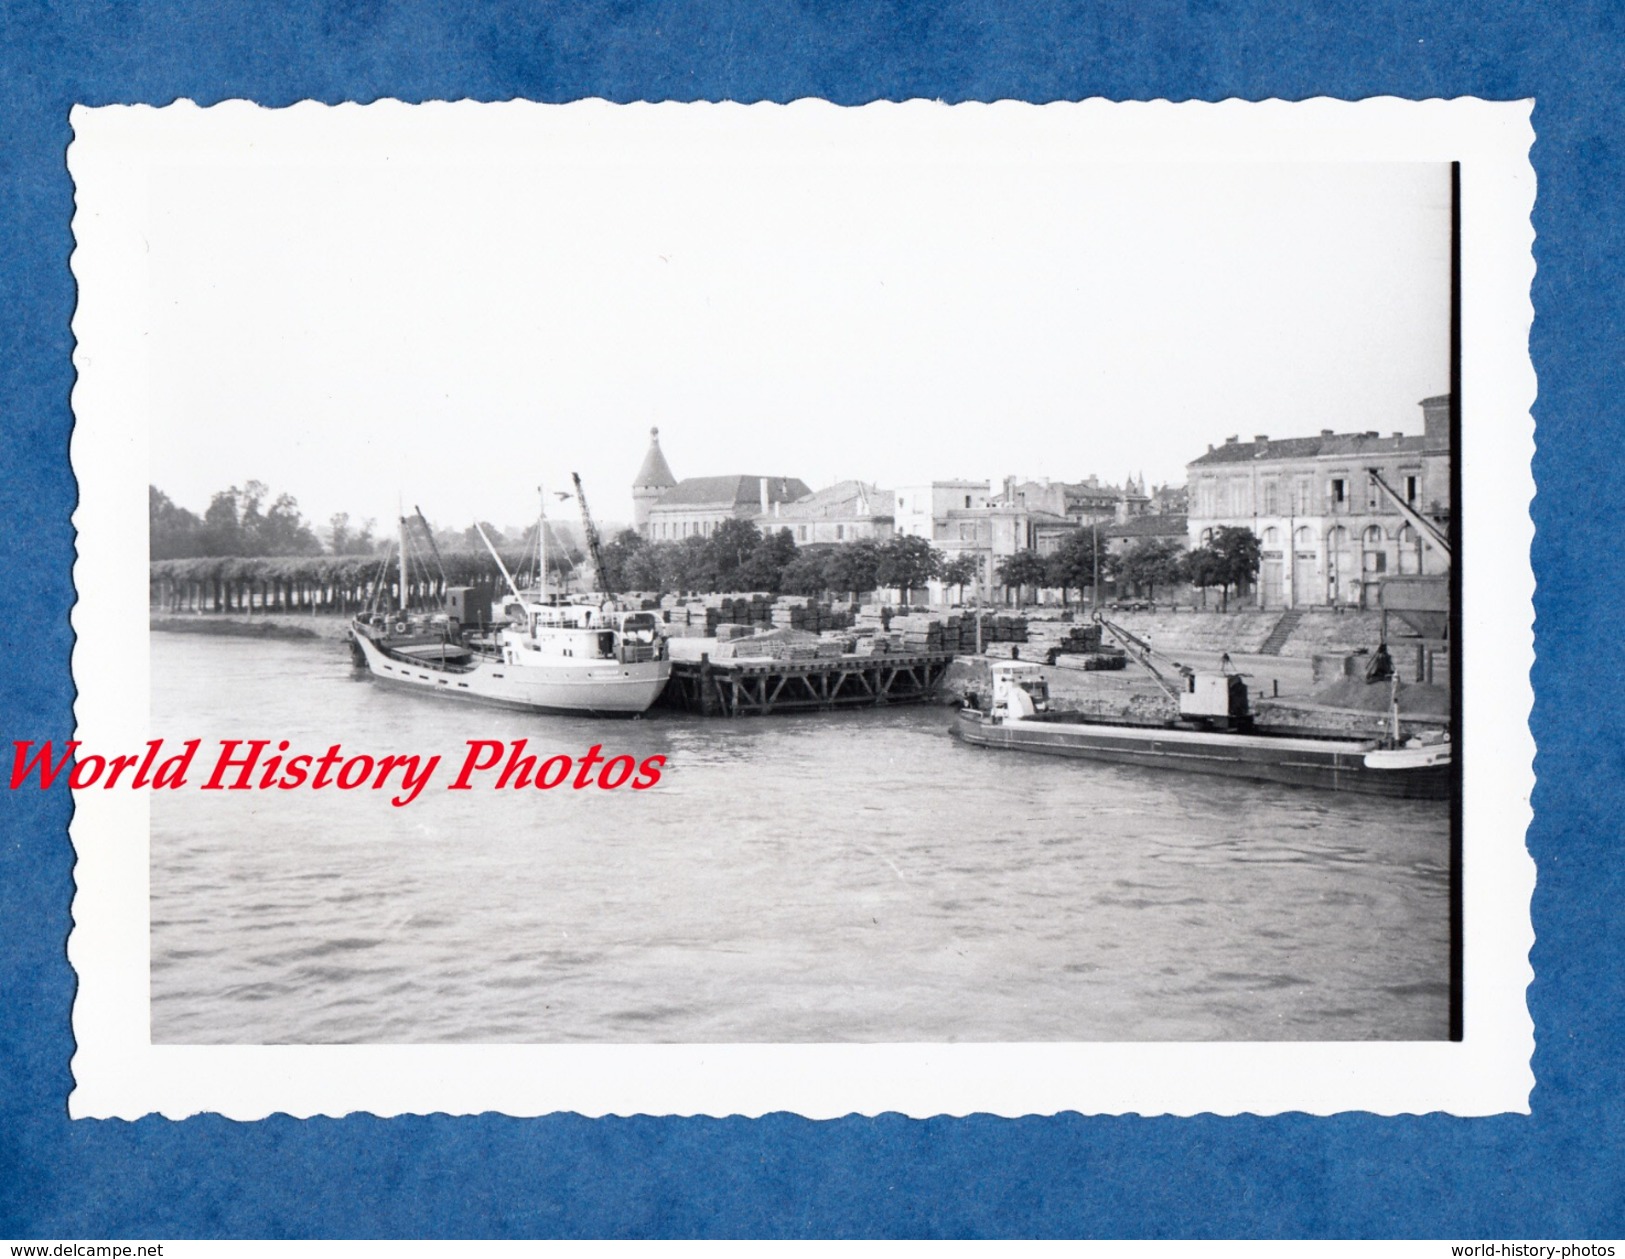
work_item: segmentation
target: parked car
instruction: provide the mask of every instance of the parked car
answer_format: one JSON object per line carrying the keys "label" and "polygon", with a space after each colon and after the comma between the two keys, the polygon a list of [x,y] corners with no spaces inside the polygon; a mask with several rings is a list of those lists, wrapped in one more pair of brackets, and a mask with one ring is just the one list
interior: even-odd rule
{"label": "parked car", "polygon": [[1118,612],[1131,612],[1154,611],[1154,605],[1149,601],[1141,599],[1117,599],[1108,605],[1110,610]]}

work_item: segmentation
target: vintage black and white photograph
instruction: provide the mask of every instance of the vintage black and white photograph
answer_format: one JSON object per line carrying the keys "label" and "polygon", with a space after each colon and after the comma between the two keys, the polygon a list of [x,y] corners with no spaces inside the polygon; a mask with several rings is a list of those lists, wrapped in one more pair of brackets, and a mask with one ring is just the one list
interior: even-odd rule
{"label": "vintage black and white photograph", "polygon": [[[108,409],[99,459],[119,545],[123,729],[143,784],[142,903],[145,1036],[163,1047],[1252,1045],[1457,1046],[1472,1030],[1467,971],[1499,967],[1464,934],[1464,880],[1523,854],[1516,808],[1479,836],[1462,784],[1479,749],[1466,653],[1490,639],[1492,572],[1496,539],[1473,535],[1474,441],[1518,451],[1527,400],[1478,395],[1461,353],[1473,182],[1451,155],[1184,144],[1103,149],[1086,116],[1031,108],[610,106],[82,110],[79,135],[139,158],[139,207],[118,227],[112,178],[81,150],[80,268],[101,267],[140,327],[80,327],[80,410]],[[1516,629],[1526,557],[1504,554],[1507,623]],[[80,605],[81,668],[99,667],[93,616]],[[116,787],[75,780],[94,818]]]}

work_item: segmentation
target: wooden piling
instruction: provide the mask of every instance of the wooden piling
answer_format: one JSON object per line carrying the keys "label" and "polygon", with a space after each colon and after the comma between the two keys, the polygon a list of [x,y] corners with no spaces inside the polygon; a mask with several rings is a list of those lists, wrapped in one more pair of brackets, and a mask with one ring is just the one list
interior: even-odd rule
{"label": "wooden piling", "polygon": [[698,662],[674,661],[671,680],[664,694],[664,704],[704,716],[754,716],[795,711],[828,711],[840,708],[879,706],[928,700],[941,682],[954,656],[948,652],[847,656],[807,661],[741,659],[715,662],[705,653]]}

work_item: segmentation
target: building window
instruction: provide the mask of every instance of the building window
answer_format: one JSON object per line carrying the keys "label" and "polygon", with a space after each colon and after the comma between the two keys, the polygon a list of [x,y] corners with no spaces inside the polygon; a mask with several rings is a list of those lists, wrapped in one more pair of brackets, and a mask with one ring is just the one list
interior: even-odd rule
{"label": "building window", "polygon": [[905,500],[899,496],[898,501],[898,509],[903,510],[906,505]]}
{"label": "building window", "polygon": [[1272,479],[1264,482],[1262,486],[1262,510],[1264,515],[1273,515],[1278,513],[1278,483]]}
{"label": "building window", "polygon": [[1406,475],[1404,479],[1404,491],[1406,502],[1413,505],[1417,502],[1419,490],[1419,478],[1414,475]]}
{"label": "building window", "polygon": [[1330,482],[1330,496],[1332,512],[1340,512],[1346,510],[1347,498],[1347,484],[1345,478],[1333,478]]}
{"label": "building window", "polygon": [[801,541],[806,541],[808,534],[808,528],[805,524],[798,527],[798,539]]}
{"label": "building window", "polygon": [[836,540],[844,540],[844,525],[837,524],[836,529]]}
{"label": "building window", "polygon": [[966,509],[970,509],[972,505],[972,497],[969,495],[964,495],[964,506]]}

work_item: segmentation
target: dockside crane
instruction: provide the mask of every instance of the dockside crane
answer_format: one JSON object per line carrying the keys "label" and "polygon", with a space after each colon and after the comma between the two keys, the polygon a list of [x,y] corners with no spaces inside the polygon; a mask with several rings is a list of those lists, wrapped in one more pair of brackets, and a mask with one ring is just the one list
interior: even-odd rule
{"label": "dockside crane", "polygon": [[[1158,685],[1175,704],[1181,720],[1207,727],[1246,730],[1253,726],[1248,689],[1241,675],[1234,670],[1227,652],[1222,654],[1218,671],[1193,669],[1156,651],[1147,641],[1096,613],[1093,619],[1115,637],[1129,654],[1150,673]],[[1179,674],[1180,682],[1177,686],[1157,666],[1158,661]]]}
{"label": "dockside crane", "polygon": [[1410,524],[1414,527],[1447,558],[1452,558],[1448,536],[1437,524],[1415,510],[1408,501],[1387,483],[1376,468],[1368,468],[1367,473],[1371,480],[1390,500]]}
{"label": "dockside crane", "polygon": [[614,600],[615,592],[611,589],[602,553],[601,538],[588,508],[579,474],[572,472],[572,478],[581,513],[585,539],[597,576],[600,592],[605,600]]}
{"label": "dockside crane", "polygon": [[[1092,619],[1120,642],[1126,652],[1148,671],[1164,693],[1178,704],[1182,693],[1188,690],[1189,682],[1194,673],[1192,669],[1155,651],[1148,642],[1096,612]],[[1176,687],[1155,664],[1157,660],[1177,671],[1182,684]]]}

